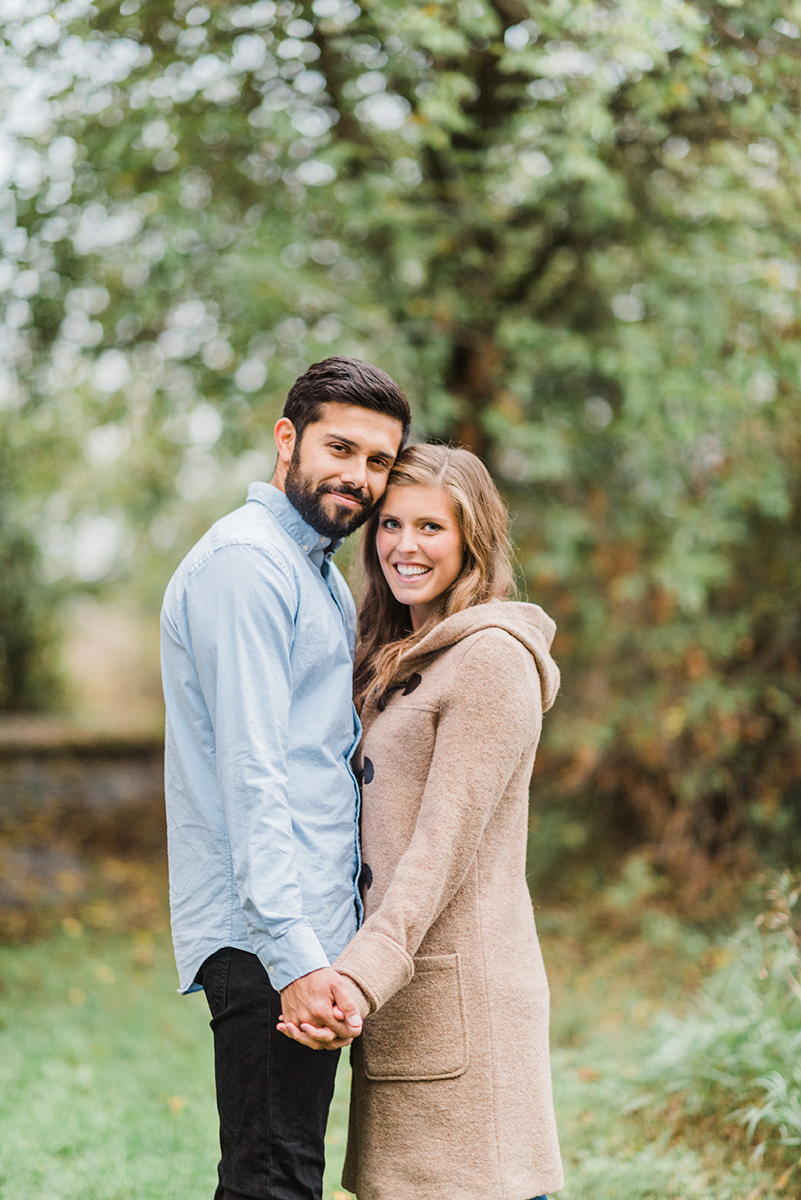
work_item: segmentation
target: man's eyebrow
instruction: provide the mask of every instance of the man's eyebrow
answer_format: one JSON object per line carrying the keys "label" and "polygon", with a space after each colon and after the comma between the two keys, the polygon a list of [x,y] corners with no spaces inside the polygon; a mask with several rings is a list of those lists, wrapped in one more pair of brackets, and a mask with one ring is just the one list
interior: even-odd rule
{"label": "man's eyebrow", "polygon": [[[353,449],[359,449],[359,443],[351,439],[336,433],[330,433],[327,440],[339,442]],[[396,456],[394,452],[390,450],[375,450],[370,452],[370,457],[379,457],[384,458],[393,462]]]}

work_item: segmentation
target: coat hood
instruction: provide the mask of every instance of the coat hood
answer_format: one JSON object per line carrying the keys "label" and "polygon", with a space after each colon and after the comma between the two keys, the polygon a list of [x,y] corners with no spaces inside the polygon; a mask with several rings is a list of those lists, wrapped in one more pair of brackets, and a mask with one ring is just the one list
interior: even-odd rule
{"label": "coat hood", "polygon": [[544,712],[551,707],[559,687],[560,677],[559,670],[550,653],[550,649],[556,629],[555,622],[537,605],[523,602],[495,600],[468,608],[445,618],[421,640],[403,654],[399,663],[399,672],[407,673],[411,666],[446,649],[467,637],[482,630],[496,628],[504,630],[525,646],[535,660],[540,677]]}

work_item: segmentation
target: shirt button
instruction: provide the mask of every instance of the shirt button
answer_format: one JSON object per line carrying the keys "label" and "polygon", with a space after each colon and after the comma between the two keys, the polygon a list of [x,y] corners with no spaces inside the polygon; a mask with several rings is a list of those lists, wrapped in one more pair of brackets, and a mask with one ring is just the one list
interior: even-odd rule
{"label": "shirt button", "polygon": [[308,544],[304,544],[303,543],[302,548],[304,552],[308,552],[310,548]]}
{"label": "shirt button", "polygon": [[275,974],[276,969],[274,965],[269,965],[268,970],[271,975]]}

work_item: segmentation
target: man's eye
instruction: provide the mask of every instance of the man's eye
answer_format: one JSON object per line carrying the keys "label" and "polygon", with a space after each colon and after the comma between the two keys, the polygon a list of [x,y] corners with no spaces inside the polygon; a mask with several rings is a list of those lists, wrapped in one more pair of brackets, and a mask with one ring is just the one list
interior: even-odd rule
{"label": "man's eye", "polygon": [[376,458],[369,460],[372,467],[384,473],[388,472],[390,468],[389,462],[383,459]]}

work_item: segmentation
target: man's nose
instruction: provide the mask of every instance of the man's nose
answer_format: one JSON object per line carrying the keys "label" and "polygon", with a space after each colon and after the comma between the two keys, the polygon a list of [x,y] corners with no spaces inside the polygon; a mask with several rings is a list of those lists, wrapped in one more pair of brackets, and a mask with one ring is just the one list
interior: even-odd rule
{"label": "man's nose", "polygon": [[366,458],[361,460],[353,456],[343,468],[340,473],[343,481],[353,486],[366,490],[367,480],[367,462]]}

